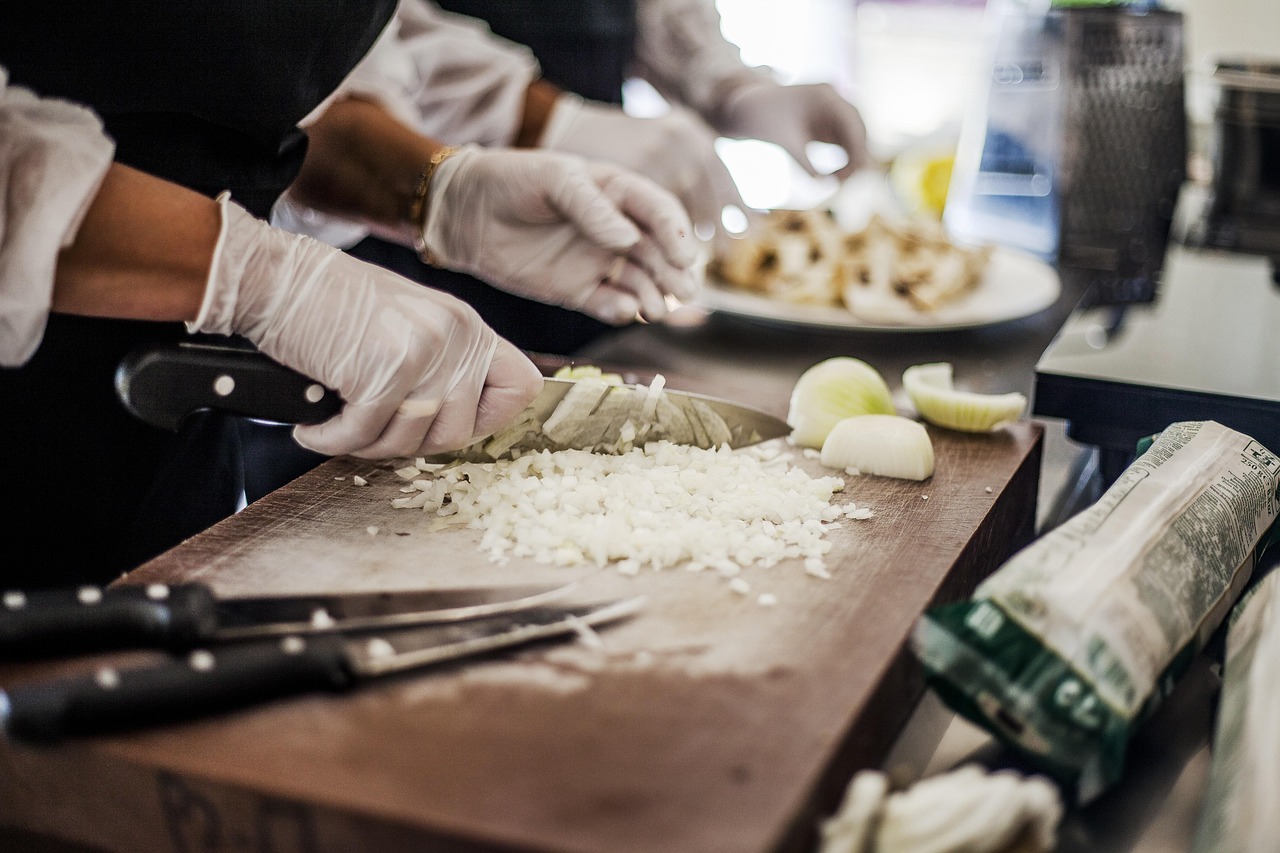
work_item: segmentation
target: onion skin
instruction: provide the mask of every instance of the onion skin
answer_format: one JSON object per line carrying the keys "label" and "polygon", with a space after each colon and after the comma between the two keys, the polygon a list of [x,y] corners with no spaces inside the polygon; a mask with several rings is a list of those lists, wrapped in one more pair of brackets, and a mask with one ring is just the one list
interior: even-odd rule
{"label": "onion skin", "polygon": [[849,357],[834,357],[815,364],[803,373],[793,389],[787,421],[792,428],[791,439],[796,446],[821,449],[831,429],[843,418],[867,414],[894,414],[895,410],[889,388],[880,373],[864,361]]}
{"label": "onion skin", "polygon": [[1027,399],[1021,393],[985,394],[956,390],[952,382],[952,367],[950,363],[938,362],[911,366],[903,373],[902,382],[904,388],[921,418],[935,425],[958,431],[973,433],[986,433],[994,430],[1002,424],[1018,420],[1026,409]]}

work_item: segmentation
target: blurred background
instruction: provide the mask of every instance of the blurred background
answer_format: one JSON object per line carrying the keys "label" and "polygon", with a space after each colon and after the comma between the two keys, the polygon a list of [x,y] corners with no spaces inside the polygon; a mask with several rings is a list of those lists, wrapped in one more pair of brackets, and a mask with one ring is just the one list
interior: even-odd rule
{"label": "blurred background", "polygon": [[[859,107],[867,124],[872,153],[888,168],[896,165],[916,186],[905,191],[919,193],[914,203],[936,207],[941,204],[962,124],[987,85],[993,46],[984,25],[989,3],[984,0],[717,0],[726,37],[739,46],[747,64],[771,66],[786,83],[828,81]],[[1166,0],[1155,5],[1182,13],[1187,113],[1192,177],[1204,177],[1214,108],[1210,76],[1217,58],[1249,56],[1280,60],[1280,4],[1273,0]],[[720,140],[721,152],[749,205],[760,208],[813,206],[835,193],[834,181],[810,178],[776,148],[768,143]],[[664,110],[662,97],[638,80],[627,86],[626,109],[639,116]],[[1033,1],[999,0],[1009,7],[1035,5]]]}

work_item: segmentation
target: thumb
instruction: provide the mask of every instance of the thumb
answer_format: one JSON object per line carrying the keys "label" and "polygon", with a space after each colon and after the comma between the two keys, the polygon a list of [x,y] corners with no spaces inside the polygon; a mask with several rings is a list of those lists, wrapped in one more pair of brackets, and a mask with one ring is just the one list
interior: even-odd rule
{"label": "thumb", "polygon": [[806,140],[799,138],[789,138],[778,143],[801,167],[811,177],[820,177],[824,174],[819,171],[809,159],[806,149]]}

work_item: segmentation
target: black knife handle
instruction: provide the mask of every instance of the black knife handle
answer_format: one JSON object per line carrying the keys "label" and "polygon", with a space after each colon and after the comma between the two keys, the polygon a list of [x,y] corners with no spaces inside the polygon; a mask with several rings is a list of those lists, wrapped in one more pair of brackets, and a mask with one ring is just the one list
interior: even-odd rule
{"label": "black knife handle", "polygon": [[340,395],[255,350],[184,342],[179,344],[147,346],[131,352],[118,367],[115,380],[118,397],[135,416],[153,425],[177,431],[183,419],[194,411],[211,409],[261,420],[289,424],[313,424],[327,420],[342,408]]}
{"label": "black knife handle", "polygon": [[212,651],[198,649],[182,659],[119,670],[104,667],[93,674],[22,686],[0,694],[0,723],[8,737],[33,743],[52,743],[70,737],[103,734],[182,721],[307,692],[344,690],[353,683],[341,637],[331,635],[320,637],[289,637],[225,647]]}
{"label": "black knife handle", "polygon": [[76,588],[25,591],[9,590],[0,595],[0,660],[37,659],[128,648],[188,649],[207,641],[217,628],[216,600],[210,588],[200,584],[161,585],[104,587],[87,586]]}

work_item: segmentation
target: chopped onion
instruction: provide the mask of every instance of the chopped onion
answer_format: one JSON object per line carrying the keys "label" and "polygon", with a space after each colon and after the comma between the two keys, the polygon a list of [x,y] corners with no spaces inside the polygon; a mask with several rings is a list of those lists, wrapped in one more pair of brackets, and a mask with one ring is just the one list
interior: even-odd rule
{"label": "chopped onion", "polygon": [[846,418],[833,427],[822,447],[820,463],[827,467],[843,469],[855,468],[864,474],[915,480],[926,480],[934,472],[934,454],[931,441],[925,428],[917,421],[898,415],[871,414]]}
{"label": "chopped onion", "polygon": [[922,418],[935,425],[964,432],[989,432],[1004,422],[1017,421],[1027,405],[1027,398],[1020,393],[984,394],[956,390],[953,385],[952,364],[944,362],[917,365],[907,368],[902,377],[903,387]]}
{"label": "chopped onion", "polygon": [[659,441],[614,456],[575,450],[523,452],[511,460],[454,463],[414,482],[421,497],[394,499],[392,506],[428,512],[434,529],[457,526],[481,530],[480,547],[496,562],[514,556],[552,564],[613,564],[626,575],[685,564],[689,570],[710,569],[730,581],[747,565],[769,566],[788,559],[803,561],[809,572],[819,570],[831,544],[824,539],[829,524],[844,519],[844,509],[830,502],[833,494],[844,488],[841,477],[814,477],[789,463],[793,457],[765,446],[734,451],[726,447],[702,448]]}
{"label": "chopped onion", "polygon": [[828,434],[838,421],[848,417],[867,414],[894,414],[895,410],[889,389],[881,374],[864,361],[849,357],[833,357],[812,366],[802,374],[793,389],[787,421],[792,429],[791,439],[798,447],[821,448]]}

